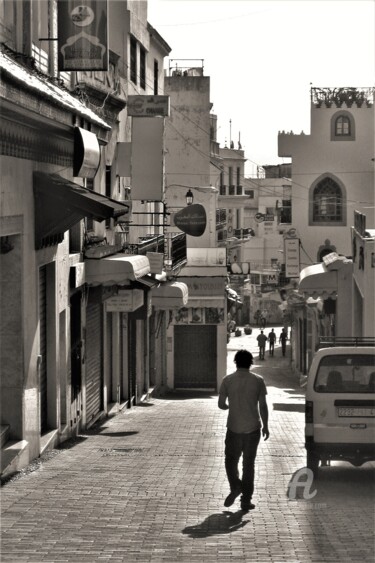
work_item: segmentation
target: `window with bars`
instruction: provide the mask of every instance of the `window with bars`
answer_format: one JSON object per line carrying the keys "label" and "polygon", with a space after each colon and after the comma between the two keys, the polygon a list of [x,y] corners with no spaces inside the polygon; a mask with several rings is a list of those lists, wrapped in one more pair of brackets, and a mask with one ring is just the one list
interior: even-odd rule
{"label": "window with bars", "polygon": [[320,181],[313,190],[312,215],[313,223],[325,224],[330,223],[343,223],[343,195],[340,187],[332,178],[328,177]]}

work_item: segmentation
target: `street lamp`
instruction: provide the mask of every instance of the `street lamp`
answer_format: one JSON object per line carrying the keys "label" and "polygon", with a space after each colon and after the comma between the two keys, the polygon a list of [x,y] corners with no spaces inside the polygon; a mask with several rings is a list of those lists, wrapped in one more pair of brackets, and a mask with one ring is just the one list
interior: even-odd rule
{"label": "street lamp", "polygon": [[194,197],[192,191],[191,192],[190,188],[186,194],[186,202],[188,206],[193,204]]}

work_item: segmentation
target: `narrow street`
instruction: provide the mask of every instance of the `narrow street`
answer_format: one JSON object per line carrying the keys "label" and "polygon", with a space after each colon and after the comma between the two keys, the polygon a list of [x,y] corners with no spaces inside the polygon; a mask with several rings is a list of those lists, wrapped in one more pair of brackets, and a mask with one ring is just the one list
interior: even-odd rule
{"label": "narrow street", "polygon": [[[261,443],[258,451],[254,501],[256,509],[248,513],[241,512],[237,501],[229,510],[222,506],[228,490],[224,467],[223,446],[227,413],[217,409],[217,396],[200,393],[176,393],[157,398],[115,416],[49,454],[40,462],[4,484],[1,491],[1,562],[96,562],[100,561],[121,562],[210,562],[361,562],[373,562],[374,498],[374,463],[358,468],[341,462],[322,470],[320,478],[310,488],[317,491],[312,499],[288,498],[288,485],[295,472],[305,466],[304,437],[304,396],[289,368],[290,348],[283,359],[278,343],[273,358],[266,351],[266,359],[260,363],[256,353],[254,368],[267,381],[271,439]],[[228,373],[234,370],[233,357],[237,349],[244,347],[255,353],[257,330],[250,336],[231,337],[228,347]],[[277,337],[281,329],[275,326]]]}

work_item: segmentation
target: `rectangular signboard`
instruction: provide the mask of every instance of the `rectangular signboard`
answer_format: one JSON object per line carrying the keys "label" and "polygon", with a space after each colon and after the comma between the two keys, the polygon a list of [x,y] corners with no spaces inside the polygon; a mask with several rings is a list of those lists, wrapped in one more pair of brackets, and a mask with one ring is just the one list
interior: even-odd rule
{"label": "rectangular signboard", "polygon": [[89,70],[104,71],[108,70],[108,33],[107,10],[107,0],[58,0],[58,71],[66,71]]}
{"label": "rectangular signboard", "polygon": [[169,96],[155,95],[129,95],[127,103],[127,115],[134,117],[165,117],[169,116]]}
{"label": "rectangular signboard", "polygon": [[108,298],[105,302],[107,312],[132,312],[136,310],[144,304],[144,293],[142,290],[134,289],[132,290],[120,290],[117,295]]}
{"label": "rectangular signboard", "polygon": [[298,278],[300,273],[300,253],[299,246],[300,242],[299,238],[284,238],[285,252],[285,266],[286,270],[285,275],[288,278]]}

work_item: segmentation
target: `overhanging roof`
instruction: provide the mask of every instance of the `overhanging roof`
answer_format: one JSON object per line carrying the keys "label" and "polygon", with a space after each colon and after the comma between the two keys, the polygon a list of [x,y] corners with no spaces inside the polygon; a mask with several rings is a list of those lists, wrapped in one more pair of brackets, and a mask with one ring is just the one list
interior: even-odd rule
{"label": "overhanging roof", "polygon": [[46,77],[42,77],[34,70],[26,68],[5,53],[0,52],[0,66],[2,77],[7,77],[19,84],[25,89],[41,97],[48,99],[51,103],[67,110],[72,113],[77,114],[106,130],[110,130],[111,126],[102,119],[69,92],[51,81]]}
{"label": "overhanging roof", "polygon": [[114,255],[98,259],[91,259],[85,260],[86,276],[86,283],[89,285],[127,285],[130,281],[134,281],[138,280],[149,273],[150,269],[149,262],[146,256],[138,255],[126,255],[119,253]]}
{"label": "overhanging roof", "polygon": [[322,263],[318,263],[307,267],[302,270],[300,274],[299,291],[303,292],[307,296],[328,298],[336,295],[338,287],[337,276],[337,270],[328,270],[326,266]]}
{"label": "overhanging roof", "polygon": [[87,217],[100,221],[111,218],[115,218],[128,213],[128,206],[98,193],[83,187],[56,174],[49,174],[41,172],[34,172],[34,178],[33,183],[35,203],[35,244],[37,249],[45,246],[45,239],[52,238],[60,235],[69,229],[83,218]]}
{"label": "overhanging roof", "polygon": [[188,301],[188,288],[186,284],[182,282],[166,282],[161,284],[157,287],[152,289],[152,304],[156,310],[160,310],[179,308],[186,306]]}

